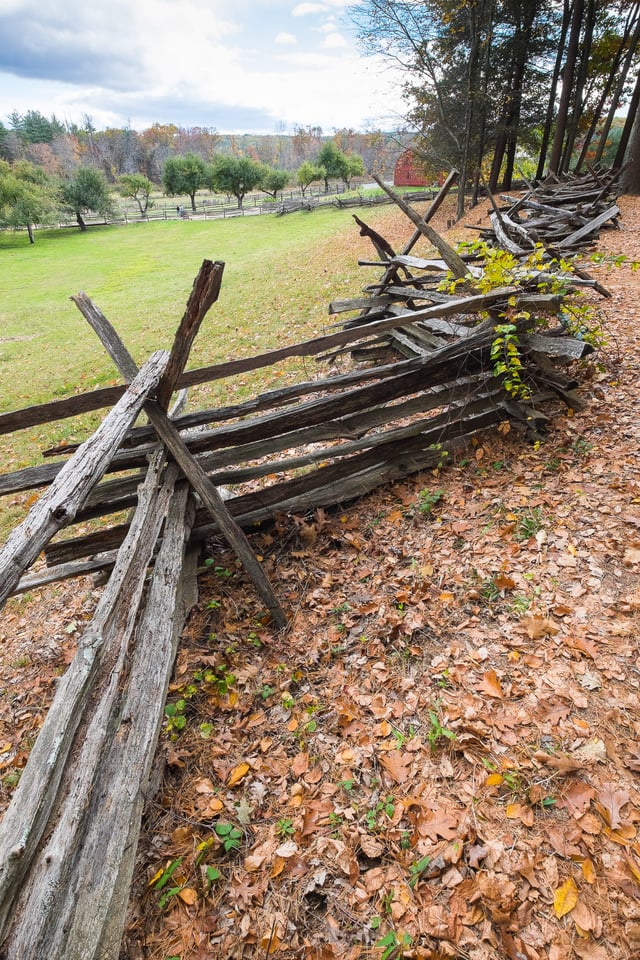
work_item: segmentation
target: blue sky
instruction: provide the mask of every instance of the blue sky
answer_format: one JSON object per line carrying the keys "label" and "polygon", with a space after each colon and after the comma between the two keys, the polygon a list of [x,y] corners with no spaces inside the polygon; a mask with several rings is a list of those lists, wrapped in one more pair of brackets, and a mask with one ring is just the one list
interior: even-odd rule
{"label": "blue sky", "polygon": [[91,116],[97,128],[129,125],[138,130],[157,122],[216,128],[219,132],[259,132],[290,131],[295,124],[321,126],[327,134],[339,128],[397,127],[402,110],[397,79],[385,64],[360,54],[347,12],[348,0],[105,0],[0,0],[0,121],[16,108],[20,113],[31,109],[81,124],[84,113]]}

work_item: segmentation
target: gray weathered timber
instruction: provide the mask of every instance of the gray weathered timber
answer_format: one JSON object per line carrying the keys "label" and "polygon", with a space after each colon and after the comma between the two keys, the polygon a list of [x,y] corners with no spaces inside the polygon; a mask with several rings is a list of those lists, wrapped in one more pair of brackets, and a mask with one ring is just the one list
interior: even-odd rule
{"label": "gray weathered timber", "polygon": [[[287,618],[245,534],[231,516],[220,493],[211,482],[205,472],[193,458],[180,434],[163,409],[156,401],[145,403],[144,408],[157,433],[215,520],[223,534],[240,559],[271,614],[277,627],[282,629],[287,623]],[[136,365],[112,325],[87,297],[74,301],[97,334],[124,377],[128,379],[135,375]],[[174,366],[171,390],[179,378],[181,370]],[[183,363],[188,355],[182,352]],[[167,399],[171,394],[167,390]]]}
{"label": "gray weathered timber", "polygon": [[185,543],[185,514],[188,492],[186,484],[174,493],[143,616],[134,639],[130,667],[124,655],[129,644],[122,643],[113,669],[87,722],[73,767],[65,775],[70,787],[56,811],[55,826],[36,856],[21,892],[20,908],[5,947],[6,960],[96,960],[119,955],[144,799],[163,716],[164,703],[184,616],[180,586]]}
{"label": "gray weathered timber", "polygon": [[467,274],[467,268],[464,262],[452,247],[418,214],[393,190],[380,178],[374,173],[373,178],[376,182],[394,201],[412,221],[420,232],[434,245],[451,271],[454,277],[461,278]]}
{"label": "gray weathered timber", "polygon": [[94,434],[61,469],[51,486],[31,509],[22,524],[13,530],[0,553],[0,606],[2,606],[25,570],[32,564],[42,549],[55,533],[70,523],[86,497],[104,473],[115,451],[143,406],[148,395],[157,386],[168,359],[168,353],[159,351],[150,358],[132,383],[124,396],[108,415]]}
{"label": "gray weathered timber", "polygon": [[[25,890],[25,876],[30,871],[41,840],[62,798],[69,796],[73,780],[63,782],[67,761],[76,740],[76,732],[89,715],[92,722],[104,725],[104,716],[93,710],[92,699],[99,669],[105,671],[105,684],[112,676],[115,681],[114,697],[118,689],[118,677],[124,666],[149,563],[153,553],[172,494],[178,470],[172,466],[160,480],[163,458],[160,453],[150,465],[145,483],[140,492],[140,503],[118,554],[112,574],[99,602],[91,622],[82,636],[74,659],[58,685],[55,696],[8,809],[0,823],[0,942],[5,938],[12,913],[17,900]],[[46,890],[48,872],[60,870],[60,861],[48,864],[39,871]],[[100,754],[90,756],[85,772],[90,785]],[[74,823],[74,813],[70,810],[69,819]],[[77,803],[76,815],[83,804]]]}
{"label": "gray weathered timber", "polygon": [[[276,349],[256,356],[220,363],[187,371],[182,374],[176,386],[182,388],[222,379],[232,378],[240,374],[255,371],[293,357],[317,356],[334,346],[350,344],[393,327],[393,320],[384,319],[363,328],[349,329]],[[109,388],[113,392],[94,391],[71,399],[79,402],[83,396],[87,402],[79,409],[75,404],[72,413],[66,400],[20,410],[0,415],[0,433],[6,433],[23,427],[65,418],[73,415],[102,407],[115,400],[123,394],[126,387]],[[422,312],[425,317],[441,315],[448,316],[458,313],[473,313],[486,308],[518,292],[517,287],[505,287],[484,294],[453,300],[449,303],[427,308]],[[416,319],[422,319],[418,310]],[[46,407],[46,414],[39,415]]]}

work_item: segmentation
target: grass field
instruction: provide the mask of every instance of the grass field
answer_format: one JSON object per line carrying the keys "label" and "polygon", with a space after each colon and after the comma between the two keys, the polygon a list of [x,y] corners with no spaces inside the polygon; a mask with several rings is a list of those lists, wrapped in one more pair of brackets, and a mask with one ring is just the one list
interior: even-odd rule
{"label": "grass field", "polygon": [[[353,295],[379,274],[357,267],[358,257],[372,257],[371,242],[361,238],[349,212],[329,209],[277,217],[241,218],[225,221],[166,221],[94,228],[85,233],[75,230],[38,231],[35,245],[29,246],[23,233],[0,233],[0,346],[1,412],[121,381],[116,370],[88,325],[68,297],[84,289],[114,325],[139,364],[155,349],[170,347],[195,276],[204,257],[226,262],[221,297],[209,314],[194,345],[189,366],[198,366],[249,355],[320,334],[327,329],[329,300]],[[0,437],[1,473],[42,461],[38,451],[63,440],[83,440],[104,415],[105,411]],[[283,368],[199,388],[192,397],[198,405],[230,402],[301,373],[313,376],[318,366],[312,361],[296,361]],[[411,232],[411,225],[396,208],[386,207],[366,212],[365,219],[399,245]],[[23,509],[24,497],[0,501],[0,541]]]}

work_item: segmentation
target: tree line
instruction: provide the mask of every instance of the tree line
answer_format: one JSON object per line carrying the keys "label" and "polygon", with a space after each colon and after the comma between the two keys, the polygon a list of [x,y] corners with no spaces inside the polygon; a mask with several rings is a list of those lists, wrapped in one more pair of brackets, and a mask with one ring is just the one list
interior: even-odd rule
{"label": "tree line", "polygon": [[[617,167],[629,158],[626,187],[640,193],[640,155],[638,44],[640,37],[640,2],[630,0],[475,0],[362,0],[351,10],[364,51],[381,55],[402,68],[407,122],[416,132],[415,149],[427,170],[449,165],[458,169],[474,203],[485,183],[492,193],[500,187],[510,189],[523,158],[535,158],[537,179],[549,172],[561,174],[607,158]],[[629,111],[625,122],[616,121],[616,115],[626,103]],[[463,215],[465,190],[460,190],[458,216]]]}
{"label": "tree line", "polygon": [[[192,210],[196,211],[196,192],[205,189],[235,197],[240,209],[247,192],[258,190],[275,199],[291,183],[297,183],[303,195],[312,182],[324,181],[325,191],[329,190],[329,180],[340,180],[349,188],[353,179],[364,175],[364,160],[359,154],[341,151],[334,139],[323,142],[314,161],[304,160],[295,172],[283,170],[247,156],[215,153],[209,163],[197,152],[171,153],[164,161],[159,185],[142,172],[123,173],[115,183],[110,183],[99,165],[86,164],[74,167],[66,176],[47,173],[46,166],[26,159],[0,160],[0,226],[27,228],[30,243],[34,243],[33,225],[55,222],[63,214],[73,215],[82,231],[87,229],[85,217],[90,211],[108,219],[116,215],[114,189],[122,196],[130,198],[137,204],[141,217],[147,213],[153,192],[160,187],[167,196],[189,197]],[[32,136],[41,136],[49,130],[54,135],[55,124],[51,121],[49,127],[40,122]]]}

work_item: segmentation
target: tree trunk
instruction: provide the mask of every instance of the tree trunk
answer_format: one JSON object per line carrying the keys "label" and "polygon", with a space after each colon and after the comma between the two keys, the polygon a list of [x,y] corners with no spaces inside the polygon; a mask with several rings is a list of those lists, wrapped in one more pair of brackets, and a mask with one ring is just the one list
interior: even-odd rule
{"label": "tree trunk", "polygon": [[536,174],[536,179],[539,180],[543,177],[553,121],[557,87],[560,79],[563,53],[570,20],[570,9],[569,0],[564,0],[563,18],[558,47],[549,95],[545,124]]}
{"label": "tree trunk", "polygon": [[[640,104],[640,72],[639,70],[631,101],[629,105],[627,116],[613,166],[618,169],[624,164],[628,146],[632,131],[637,122]],[[624,185],[626,177],[622,179]],[[636,158],[632,158],[634,163]]]}
{"label": "tree trunk", "polygon": [[591,54],[596,12],[595,0],[587,0],[587,13],[579,59],[573,104],[573,108],[569,122],[561,165],[562,172],[567,172],[570,167],[573,150],[584,108],[584,91]]}
{"label": "tree trunk", "polygon": [[28,235],[30,244],[34,244],[35,241],[33,229],[33,225],[29,223],[28,222],[27,227]]}
{"label": "tree trunk", "polygon": [[557,174],[561,165],[562,149],[565,137],[570,103],[573,90],[573,83],[579,48],[580,35],[584,10],[584,0],[575,0],[571,22],[571,29],[562,78],[562,89],[556,122],[556,128],[549,163],[549,171]]}
{"label": "tree trunk", "polygon": [[81,231],[85,232],[88,229],[85,222],[80,211],[76,211],[77,222]]}
{"label": "tree trunk", "polygon": [[[621,189],[623,193],[630,194],[636,196],[640,195],[640,111],[636,108],[634,115],[633,125],[629,141],[628,158],[629,164],[623,173],[621,181]],[[640,86],[640,74],[639,79],[636,85],[636,92]]]}

